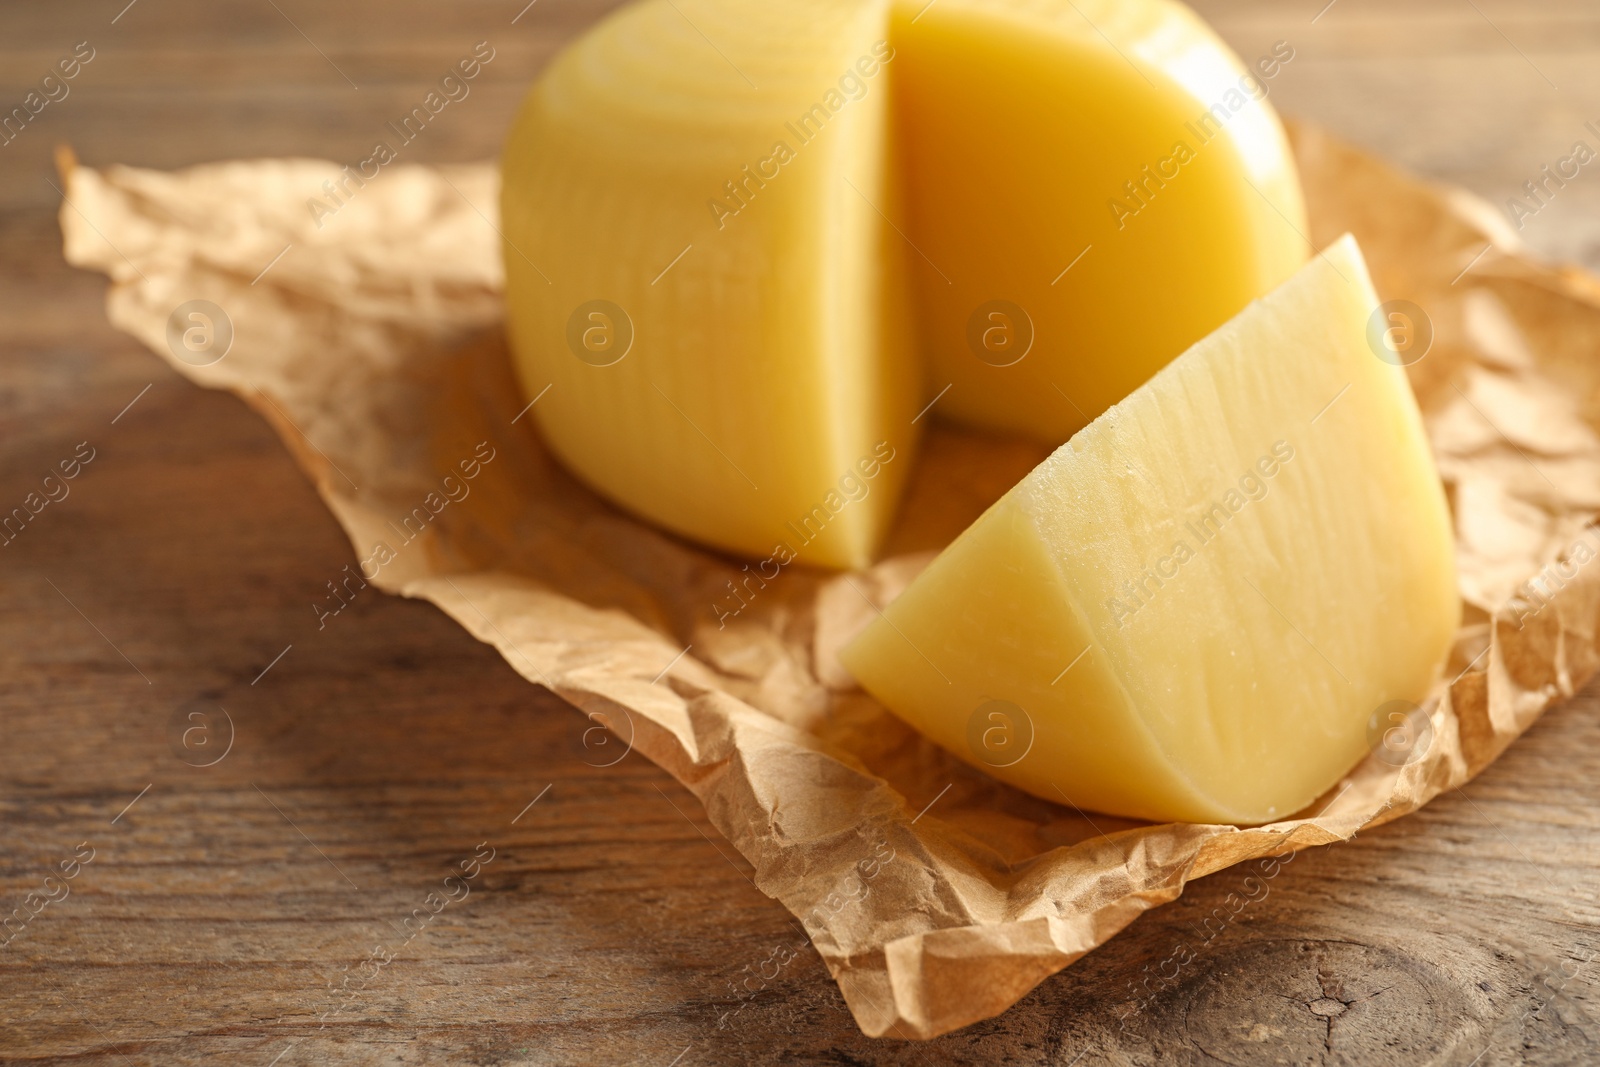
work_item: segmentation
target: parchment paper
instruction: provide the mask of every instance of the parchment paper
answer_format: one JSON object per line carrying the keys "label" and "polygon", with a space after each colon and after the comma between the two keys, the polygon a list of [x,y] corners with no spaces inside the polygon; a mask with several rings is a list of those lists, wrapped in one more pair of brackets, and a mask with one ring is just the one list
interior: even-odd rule
{"label": "parchment paper", "polygon": [[[542,447],[510,375],[500,329],[502,280],[493,165],[389,168],[316,228],[304,204],[338,168],[315,160],[263,160],[202,166],[176,173],[62,164],[68,199],[60,213],[68,261],[110,275],[109,316],[199,385],[236,391],[272,423],[349,535],[362,575],[383,590],[432,601],[521,672],[609,726],[618,739],[593,762],[609,761],[629,743],[697,794],[713,823],[755,867],[754,882],[798,916],[866,1034],[925,1039],[996,1014],[1197,877],[1241,861],[1334,841],[1406,813],[1477,774],[1546,708],[1573,693],[1596,670],[1600,540],[1588,527],[1600,506],[1600,281],[1531,260],[1490,207],[1462,193],[1416,181],[1302,126],[1294,133],[1319,248],[1348,229],[1358,236],[1383,297],[1414,300],[1433,322],[1433,347],[1411,371],[1455,514],[1465,623],[1430,712],[1431,733],[1409,764],[1372,757],[1302,816],[1258,828],[1142,824],[1060,808],[997,783],[928,744],[852,686],[834,653],[873,610],[835,575],[791,567],[719,630],[715,611],[743,563],[677,541],[611,508],[564,473]],[[881,603],[1045,454],[1037,446],[934,427],[884,562],[853,580]],[[235,334],[221,360],[168,345],[168,316],[196,298],[223,308]]]}

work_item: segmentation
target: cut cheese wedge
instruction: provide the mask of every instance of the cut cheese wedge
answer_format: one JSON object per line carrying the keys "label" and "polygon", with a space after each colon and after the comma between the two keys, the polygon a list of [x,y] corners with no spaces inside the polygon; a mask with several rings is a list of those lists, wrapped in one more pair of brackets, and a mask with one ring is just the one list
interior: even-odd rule
{"label": "cut cheese wedge", "polygon": [[612,501],[690,539],[745,554],[847,567],[869,563],[890,522],[923,425],[941,414],[1057,443],[1295,267],[1305,254],[1303,213],[1287,145],[1263,99],[1267,65],[1249,73],[1185,7],[1159,0],[656,0],[615,13],[557,58],[530,94],[504,147],[502,209],[510,339],[533,419],[564,464]]}
{"label": "cut cheese wedge", "polygon": [[1157,820],[1257,823],[1288,816],[1323,794],[1368,751],[1368,722],[1389,700],[1422,701],[1447,653],[1459,620],[1449,513],[1405,372],[1369,343],[1369,325],[1381,311],[1354,240],[1346,236],[1057,450],[949,546],[842,654],[866,690],[949,751],[1038,796],[1108,813]]}

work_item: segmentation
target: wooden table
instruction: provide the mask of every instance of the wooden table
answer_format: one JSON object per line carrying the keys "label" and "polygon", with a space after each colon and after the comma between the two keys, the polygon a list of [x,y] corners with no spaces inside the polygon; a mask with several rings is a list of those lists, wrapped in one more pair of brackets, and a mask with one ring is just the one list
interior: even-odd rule
{"label": "wooden table", "polygon": [[[0,554],[0,916],[22,906],[31,920],[0,935],[0,1061],[73,1064],[742,1063],[1563,1063],[1595,1058],[1600,1036],[1594,997],[1600,750],[1596,690],[1551,713],[1470,788],[1348,844],[1301,854],[1212,944],[1192,973],[1123,1031],[1116,1021],[1128,987],[1239,887],[1239,872],[1216,874],[1041,987],[1004,1017],[920,1046],[862,1038],[817,957],[804,953],[725,1030],[716,1026],[743,971],[795,937],[783,908],[761,895],[687,793],[636,754],[602,770],[582,746],[587,720],[530,685],[431,607],[364,593],[336,626],[318,633],[311,605],[352,556],[336,527],[265,424],[232,397],[193,388],[103,318],[103,280],[62,265],[49,148],[70,140],[87,162],[173,167],[217,158],[301,154],[352,160],[450,64],[487,39],[498,53],[469,98],[409,149],[420,160],[490,157],[525,85],[556,48],[606,7],[565,0],[323,5],[302,1],[95,0],[0,8],[1,101],[8,109],[80,40],[96,51],[61,99],[0,152],[0,323],[0,507],[9,510],[85,440],[93,463]],[[1600,13],[1590,0],[1207,0],[1200,7],[1247,59],[1289,40],[1296,56],[1271,87],[1277,104],[1415,168],[1502,201],[1600,120]],[[1524,231],[1537,248],[1600,268],[1600,167],[1585,170]],[[482,841],[495,852],[470,889],[413,934],[400,925]],[[376,948],[394,959],[361,985],[344,982]]]}

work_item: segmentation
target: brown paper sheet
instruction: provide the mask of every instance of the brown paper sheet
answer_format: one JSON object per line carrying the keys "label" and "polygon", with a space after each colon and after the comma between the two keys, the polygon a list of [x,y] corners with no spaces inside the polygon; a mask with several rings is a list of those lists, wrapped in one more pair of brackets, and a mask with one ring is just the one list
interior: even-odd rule
{"label": "brown paper sheet", "polygon": [[[1476,774],[1553,702],[1571,695],[1596,670],[1600,567],[1585,566],[1600,543],[1588,529],[1600,499],[1600,281],[1529,259],[1490,207],[1460,192],[1421,183],[1303,126],[1295,132],[1318,248],[1348,229],[1359,237],[1382,295],[1415,301],[1433,321],[1433,349],[1411,369],[1455,515],[1466,619],[1431,715],[1427,751],[1402,767],[1372,756],[1305,814],[1267,826],[1149,825],[1073,811],[1003,786],[928,744],[852,686],[833,654],[873,610],[836,576],[791,567],[718,628],[742,563],[689,546],[613,509],[561,471],[541,445],[510,375],[500,329],[501,274],[493,166],[393,167],[316,226],[304,204],[337,169],[327,162],[270,160],[204,165],[180,173],[73,167],[60,217],[69,261],[110,275],[109,317],[200,385],[236,391],[273,424],[345,529],[372,585],[435,603],[532,681],[551,688],[674,776],[701,799],[711,820],[755,867],[755,883],[798,916],[866,1034],[924,1039],[997,1014],[1152,907],[1175,898],[1188,880],[1245,860],[1339,840],[1408,812]],[[1036,446],[934,428],[884,563],[852,579],[880,603],[892,598],[929,558],[1044,455]],[[196,298],[224,308],[234,335],[224,358],[168,344],[168,316]],[[598,764],[624,749],[593,747]]]}

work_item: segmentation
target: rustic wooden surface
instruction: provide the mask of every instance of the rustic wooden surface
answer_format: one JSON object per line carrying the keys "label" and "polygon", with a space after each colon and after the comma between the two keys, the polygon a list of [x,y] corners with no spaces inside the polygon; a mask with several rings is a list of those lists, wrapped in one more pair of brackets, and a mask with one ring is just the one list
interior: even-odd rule
{"label": "rustic wooden surface", "polygon": [[[1593,1061],[1600,1039],[1594,989],[1600,813],[1600,723],[1595,689],[1547,716],[1477,783],[1398,823],[1296,859],[1140,1013],[1120,1025],[1130,986],[1196,937],[1195,924],[1243,890],[1241,871],[1214,875],[1040,988],[1004,1017],[920,1046],[863,1039],[816,956],[803,951],[724,1029],[734,987],[796,934],[685,791],[635,754],[610,767],[583,717],[533,688],[431,607],[367,593],[320,634],[310,606],[352,556],[335,525],[266,426],[233,398],[193,388],[104,321],[102,279],[69,271],[59,253],[49,147],[70,140],[88,162],[172,167],[226,157],[304,154],[350,160],[479,39],[499,52],[468,98],[408,149],[419,161],[490,157],[526,82],[556,48],[606,7],[567,0],[316,4],[98,0],[0,7],[0,104],[9,109],[76,42],[89,40],[97,56],[0,158],[0,456],[0,507],[9,510],[85,440],[95,459],[0,555],[0,915],[58,896],[0,941],[0,1061],[73,1064],[746,1063],[1506,1064]],[[1297,55],[1271,87],[1276,103],[1408,165],[1502,201],[1600,119],[1600,13],[1590,0],[1291,0],[1209,0],[1199,6],[1248,59],[1287,39]],[[1600,169],[1587,168],[1524,232],[1538,248],[1600,268]],[[495,852],[468,888],[413,935],[400,926],[483,841]],[[46,884],[65,861],[76,877]],[[360,967],[375,949],[392,963]]]}

